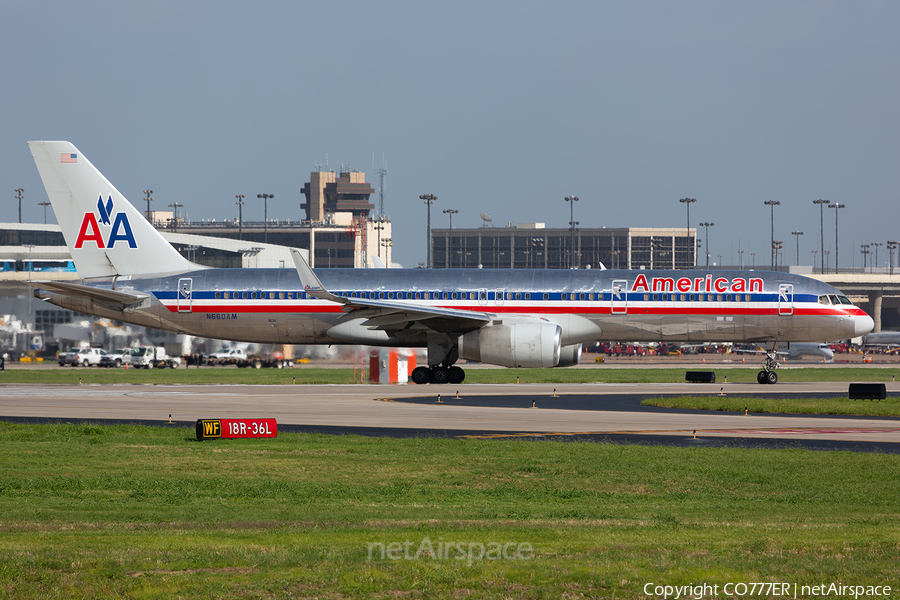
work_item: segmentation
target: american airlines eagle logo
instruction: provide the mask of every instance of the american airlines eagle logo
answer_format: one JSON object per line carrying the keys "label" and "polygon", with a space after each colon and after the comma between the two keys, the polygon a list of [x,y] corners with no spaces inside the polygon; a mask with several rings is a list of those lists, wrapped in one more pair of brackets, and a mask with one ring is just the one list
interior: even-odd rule
{"label": "american airlines eagle logo", "polygon": [[98,249],[114,248],[117,242],[127,242],[129,248],[137,248],[137,246],[127,214],[123,212],[114,212],[114,203],[110,194],[105,202],[101,193],[97,202],[97,211],[85,213],[83,217],[75,244],[75,249],[82,249],[87,242],[94,242]]}

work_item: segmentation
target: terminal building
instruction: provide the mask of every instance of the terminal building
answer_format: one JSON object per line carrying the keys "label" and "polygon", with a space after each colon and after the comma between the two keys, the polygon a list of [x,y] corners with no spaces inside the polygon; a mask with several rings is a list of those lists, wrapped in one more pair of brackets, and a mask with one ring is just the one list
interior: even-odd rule
{"label": "terminal building", "polygon": [[587,268],[656,269],[691,269],[696,265],[696,229],[679,228],[580,228],[575,230],[548,228],[542,222],[499,227],[483,227],[472,229],[431,229],[432,268],[488,268],[543,269]]}

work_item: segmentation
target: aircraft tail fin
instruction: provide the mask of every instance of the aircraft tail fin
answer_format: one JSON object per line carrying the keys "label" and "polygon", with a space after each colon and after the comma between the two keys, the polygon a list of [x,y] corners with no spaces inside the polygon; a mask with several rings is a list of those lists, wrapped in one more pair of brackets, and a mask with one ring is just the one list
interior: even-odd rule
{"label": "aircraft tail fin", "polygon": [[83,278],[171,273],[204,268],[185,259],[103,175],[68,141],[29,141],[29,146],[78,273]]}

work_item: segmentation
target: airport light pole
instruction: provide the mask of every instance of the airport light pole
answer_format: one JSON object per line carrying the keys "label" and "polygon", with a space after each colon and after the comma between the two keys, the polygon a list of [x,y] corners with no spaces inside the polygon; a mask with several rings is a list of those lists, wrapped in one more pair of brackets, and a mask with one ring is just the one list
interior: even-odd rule
{"label": "airport light pole", "polygon": [[577,223],[574,219],[574,204],[580,199],[576,196],[567,196],[564,200],[570,203],[570,218],[571,238],[570,269],[576,268],[575,243],[575,232]]}
{"label": "airport light pole", "polygon": [[239,211],[239,217],[238,221],[239,227],[239,239],[242,240],[242,207],[245,203],[243,200],[246,195],[240,194],[235,195],[237,200],[235,205],[238,205]]}
{"label": "airport light pole", "polygon": [[773,250],[774,262],[773,269],[777,271],[778,265],[778,258],[779,252],[783,246],[783,242],[779,240],[773,240],[772,245]]}
{"label": "airport light pole", "polygon": [[147,203],[146,219],[152,224],[151,218],[150,203],[153,199],[152,194],[154,193],[153,190],[144,190],[145,199],[144,199]]}
{"label": "airport light pole", "polygon": [[751,253],[752,259],[752,268],[755,269],[755,259],[756,253]]}
{"label": "airport light pole", "polygon": [[51,204],[49,201],[46,201],[38,203],[38,205],[43,207],[44,209],[44,224],[48,223],[47,222],[47,208],[45,208]]}
{"label": "airport light pole", "polygon": [[797,261],[796,263],[798,267],[800,263],[799,260],[799,236],[804,235],[804,232],[800,231],[794,231],[790,233],[795,236],[796,240],[796,250]]}
{"label": "airport light pole", "polygon": [[16,197],[18,201],[18,222],[22,224],[22,201],[24,197],[24,188],[16,188],[15,190],[16,194],[15,198]]}
{"label": "airport light pole", "polygon": [[427,226],[426,230],[427,242],[427,259],[426,268],[432,268],[431,255],[431,246],[430,215],[431,205],[438,199],[436,195],[430,194],[423,194],[418,197],[423,200],[427,208]]}
{"label": "airport light pole", "polygon": [[900,242],[896,241],[890,241],[890,239],[887,243],[887,247],[890,253],[889,260],[889,269],[890,275],[893,275],[893,256],[894,248],[895,250]]}
{"label": "airport light pole", "polygon": [[178,215],[178,208],[185,205],[175,202],[167,206],[174,208],[173,229],[175,231],[177,231]]}
{"label": "airport light pole", "polygon": [[821,257],[821,263],[820,272],[825,273],[825,266],[824,259],[825,261],[824,248],[824,206],[829,204],[830,200],[818,199],[812,202],[820,206],[820,232],[821,242],[820,251],[822,252]]}
{"label": "airport light pole", "polygon": [[[697,200],[693,198],[683,198],[678,201],[686,205],[687,213],[687,237],[690,238],[690,220],[689,215],[690,205],[697,202]],[[696,255],[694,255],[692,263],[692,268],[696,263]]]}
{"label": "airport light pole", "polygon": [[390,268],[390,258],[388,249],[392,246],[392,238],[385,238],[380,242],[385,248],[385,258],[386,268]]}
{"label": "airport light pole", "polygon": [[377,230],[378,234],[378,257],[381,258],[381,241],[382,243],[381,233],[384,228],[383,220],[379,220],[373,225],[373,229]]}
{"label": "airport light pole", "polygon": [[835,273],[839,272],[838,271],[839,265],[838,261],[839,257],[838,242],[838,210],[846,207],[846,205],[842,203],[832,203],[834,204],[829,204],[829,208],[835,208],[835,232],[836,236],[835,251]]}
{"label": "airport light pole", "polygon": [[447,243],[446,268],[450,268],[450,264],[451,260],[450,255],[451,255],[452,235],[452,220],[453,214],[456,214],[460,211],[452,209],[446,209],[441,212],[449,215],[449,221],[450,225],[448,238]]}
{"label": "airport light pole", "polygon": [[860,252],[863,256],[864,260],[864,274],[867,270],[867,255],[870,254],[870,249],[869,251],[870,244],[860,244],[861,249]]}
{"label": "airport light pole", "polygon": [[705,232],[706,254],[706,269],[709,269],[710,248],[708,228],[715,225],[711,222],[703,222],[698,225],[705,227]]}
{"label": "airport light pole", "polygon": [[264,242],[267,243],[267,200],[275,197],[274,194],[263,193],[256,195],[258,199],[264,199]]}
{"label": "airport light pole", "polygon": [[874,251],[875,255],[875,259],[873,263],[873,268],[878,266],[878,247],[884,244],[880,242],[873,242],[872,245],[875,249]]}
{"label": "airport light pole", "polygon": [[772,253],[771,262],[773,269],[774,269],[776,262],[775,248],[774,241],[774,207],[780,205],[780,201],[774,200],[767,200],[763,204],[770,206],[771,212],[771,249]]}

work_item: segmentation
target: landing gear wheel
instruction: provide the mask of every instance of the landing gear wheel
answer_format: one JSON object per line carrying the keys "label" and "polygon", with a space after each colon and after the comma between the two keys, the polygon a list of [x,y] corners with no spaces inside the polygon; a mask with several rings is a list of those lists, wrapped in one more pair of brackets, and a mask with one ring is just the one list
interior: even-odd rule
{"label": "landing gear wheel", "polygon": [[759,384],[767,384],[766,375],[766,371],[759,371],[757,375],[757,380]]}
{"label": "landing gear wheel", "polygon": [[463,382],[465,378],[465,372],[462,368],[455,366],[449,367],[448,382],[452,384],[459,384]]}
{"label": "landing gear wheel", "polygon": [[414,369],[412,373],[412,379],[415,384],[425,384],[430,382],[431,376],[430,370],[427,367],[421,366]]}
{"label": "landing gear wheel", "polygon": [[766,373],[766,382],[769,384],[776,384],[778,380],[778,376],[776,372],[774,371],[769,371],[767,372]]}
{"label": "landing gear wheel", "polygon": [[448,383],[449,377],[449,370],[446,368],[438,366],[439,367],[434,367],[431,371],[431,382],[438,384],[444,384]]}

